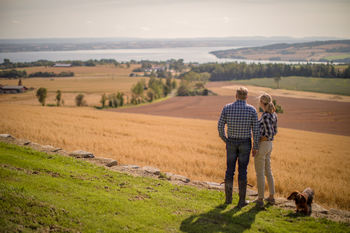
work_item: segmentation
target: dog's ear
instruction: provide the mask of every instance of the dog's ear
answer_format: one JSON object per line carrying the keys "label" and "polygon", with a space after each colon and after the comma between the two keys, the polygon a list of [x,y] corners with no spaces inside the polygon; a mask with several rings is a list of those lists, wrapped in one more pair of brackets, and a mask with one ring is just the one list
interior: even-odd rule
{"label": "dog's ear", "polygon": [[295,200],[295,199],[299,193],[298,191],[294,191],[296,192],[292,192],[287,199],[290,200]]}

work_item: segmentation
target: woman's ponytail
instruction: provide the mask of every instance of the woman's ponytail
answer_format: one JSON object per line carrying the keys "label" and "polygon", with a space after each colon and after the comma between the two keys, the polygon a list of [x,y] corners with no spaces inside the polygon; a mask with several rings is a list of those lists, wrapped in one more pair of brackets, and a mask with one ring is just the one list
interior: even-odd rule
{"label": "woman's ponytail", "polygon": [[265,106],[265,110],[270,113],[274,113],[276,110],[276,109],[272,101],[272,97],[269,94],[265,93],[261,95],[260,96],[259,98],[261,103]]}

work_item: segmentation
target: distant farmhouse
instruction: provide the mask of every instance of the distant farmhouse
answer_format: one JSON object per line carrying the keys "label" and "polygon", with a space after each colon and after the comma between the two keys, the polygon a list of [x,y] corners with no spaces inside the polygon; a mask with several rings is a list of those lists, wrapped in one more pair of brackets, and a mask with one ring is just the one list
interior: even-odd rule
{"label": "distant farmhouse", "polygon": [[152,65],[152,66],[151,68],[147,68],[143,71],[148,72],[156,72],[160,71],[165,70],[168,68],[165,66]]}
{"label": "distant farmhouse", "polygon": [[28,89],[24,86],[0,86],[0,94],[13,94],[22,93],[26,91]]}
{"label": "distant farmhouse", "polygon": [[52,66],[54,67],[70,67],[73,65],[69,64],[61,63],[57,63]]}

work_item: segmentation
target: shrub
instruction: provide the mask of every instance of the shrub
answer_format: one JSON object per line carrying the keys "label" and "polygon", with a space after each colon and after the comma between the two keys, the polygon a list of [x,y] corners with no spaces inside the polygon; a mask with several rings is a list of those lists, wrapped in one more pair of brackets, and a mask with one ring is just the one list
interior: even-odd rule
{"label": "shrub", "polygon": [[82,94],[78,94],[75,99],[76,105],[79,106],[86,106],[87,104],[85,100],[84,99],[84,95]]}
{"label": "shrub", "polygon": [[43,106],[45,106],[45,102],[47,95],[47,89],[45,88],[40,87],[37,91],[36,94],[36,98],[37,96],[38,100],[42,105]]}
{"label": "shrub", "polygon": [[62,95],[60,90],[57,90],[56,95],[56,105],[59,106],[60,106],[61,100]]}

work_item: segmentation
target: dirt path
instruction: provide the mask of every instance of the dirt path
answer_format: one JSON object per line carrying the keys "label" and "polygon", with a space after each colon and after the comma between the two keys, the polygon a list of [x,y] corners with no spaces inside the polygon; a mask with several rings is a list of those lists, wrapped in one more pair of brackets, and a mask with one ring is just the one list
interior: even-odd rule
{"label": "dirt path", "polygon": [[[309,131],[326,133],[350,136],[350,103],[345,102],[296,98],[276,96],[277,103],[281,105],[284,110],[284,114],[279,114],[279,126],[282,127]],[[218,120],[220,114],[223,106],[233,101],[233,97],[229,96],[195,96],[193,97],[176,97],[157,103],[138,107],[122,109],[114,109],[109,111],[125,112],[176,117],[200,119],[213,120]],[[257,107],[257,95],[252,94],[247,102]]]}

